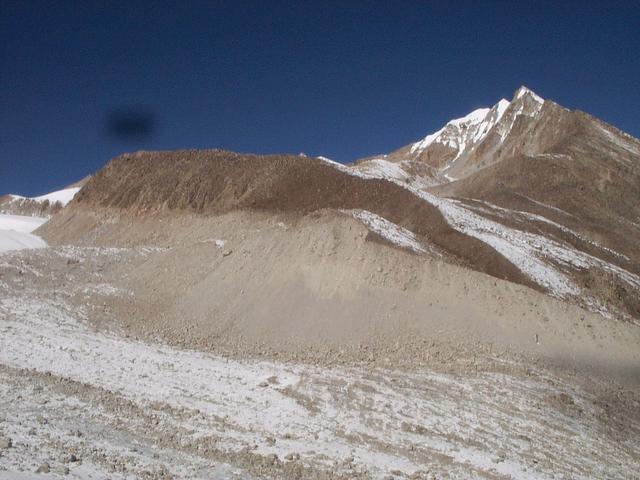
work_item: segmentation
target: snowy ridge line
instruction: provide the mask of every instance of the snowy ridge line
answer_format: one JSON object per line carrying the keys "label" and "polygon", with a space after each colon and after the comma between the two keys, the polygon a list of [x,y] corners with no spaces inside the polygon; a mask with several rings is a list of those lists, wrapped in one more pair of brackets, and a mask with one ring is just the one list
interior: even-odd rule
{"label": "snowy ridge line", "polygon": [[482,200],[470,198],[462,198],[462,200],[481,203],[490,208],[488,209],[467,202],[465,206],[476,211],[497,215],[503,218],[507,218],[512,215],[518,215],[530,220],[545,223],[554,227],[576,238],[581,241],[591,245],[623,260],[631,260],[627,256],[599,244],[587,238],[575,231],[563,225],[553,221],[541,215],[535,214],[530,212],[518,210],[510,210]]}
{"label": "snowy ridge line", "polygon": [[383,159],[376,158],[359,165],[352,167],[366,174],[383,178],[392,178],[403,181],[407,181],[411,176],[397,163],[388,161]]}
{"label": "snowy ridge line", "polygon": [[[621,138],[613,133],[603,125],[598,124],[598,127],[605,136],[609,142],[617,146],[634,155],[640,155],[640,146],[638,145],[638,141],[631,136],[622,132]],[[624,163],[631,163],[630,160],[624,159]]]}
{"label": "snowy ridge line", "polygon": [[526,95],[528,95],[532,98],[538,103],[542,104],[544,103],[544,99],[539,96],[534,92],[527,88],[523,86],[521,87],[520,87],[516,93],[516,97],[517,99],[521,98]]}
{"label": "snowy ridge line", "polygon": [[469,147],[474,145],[483,140],[493,128],[500,120],[509,107],[510,102],[505,99],[501,99],[497,104],[490,108],[482,108],[475,110],[463,117],[449,121],[446,125],[439,130],[427,136],[423,139],[411,145],[410,150],[410,154],[419,154],[432,144],[441,144],[453,149],[457,152],[453,161],[460,157]]}
{"label": "snowy ridge line", "polygon": [[613,274],[635,288],[640,288],[640,277],[605,261],[540,235],[513,229],[475,213],[465,207],[458,201],[445,199],[413,187],[391,177],[375,176],[375,172],[360,172],[333,161],[327,161],[330,165],[348,174],[366,179],[377,178],[392,182],[410,191],[439,210],[449,225],[460,232],[480,240],[494,249],[507,259],[527,276],[555,296],[565,298],[569,296],[578,297],[582,291],[559,267],[582,269],[596,267]]}
{"label": "snowy ridge line", "polygon": [[395,180],[410,184],[415,187],[422,188],[442,183],[437,177],[433,177],[432,181],[420,176],[414,176],[407,172],[403,167],[406,161],[398,162],[393,162],[380,158],[374,158],[352,167],[355,171],[359,171],[371,178],[394,178]]}
{"label": "snowy ridge line", "polygon": [[18,195],[10,194],[9,195],[12,199],[12,201],[23,200],[34,201],[40,203],[47,201],[51,203],[59,202],[62,206],[66,206],[74,197],[78,193],[81,188],[79,187],[72,187],[74,188],[65,189],[34,197],[26,197]]}
{"label": "snowy ridge line", "polygon": [[484,122],[490,111],[490,108],[482,108],[473,111],[464,117],[449,121],[445,126],[438,131],[426,137],[421,141],[415,143],[411,146],[410,153],[419,153],[433,143],[439,143],[457,150],[459,154],[464,148],[464,142],[467,138],[462,138],[462,145],[460,141],[462,134],[461,130],[463,126],[470,131],[474,126],[473,132],[474,134],[486,127],[487,122]]}
{"label": "snowy ridge line", "polygon": [[[383,159],[376,159],[377,166],[369,168],[357,165],[353,166],[348,166],[330,159],[319,155],[316,159],[346,174],[368,180],[387,180],[408,189],[416,186],[420,187],[422,182],[415,182],[409,181],[410,177],[403,169],[401,174],[397,169],[400,167],[393,167],[389,165],[398,165]],[[404,176],[398,179],[399,174]],[[425,181],[425,186],[429,186]]]}
{"label": "snowy ridge line", "polygon": [[540,112],[545,101],[532,91],[522,86],[516,93],[515,100],[519,100],[524,97],[528,97],[534,100],[535,106],[531,109],[526,109],[524,103],[520,103],[517,110],[508,112],[511,120],[508,127],[499,132],[502,141],[504,141],[511,131],[519,115],[524,115],[533,118]]}
{"label": "snowy ridge line", "polygon": [[[523,232],[511,229],[474,213],[450,200],[444,199],[405,184],[394,179],[378,176],[374,176],[372,172],[367,173],[354,170],[346,166],[321,157],[320,160],[347,174],[366,179],[384,179],[392,182],[410,191],[415,195],[437,208],[451,227],[463,233],[478,239],[495,249],[535,282],[557,295],[563,296],[570,295],[577,295],[580,291],[565,275],[552,266],[538,258],[534,254],[534,250],[526,242],[531,239],[523,236]],[[547,242],[546,238],[531,234],[533,238],[539,237],[538,244],[542,245]]]}
{"label": "snowy ridge line", "polygon": [[366,210],[340,210],[341,212],[351,216],[360,221],[370,230],[378,234],[393,244],[400,247],[409,249],[417,253],[425,253],[426,251],[415,235],[410,231],[391,222],[384,218]]}

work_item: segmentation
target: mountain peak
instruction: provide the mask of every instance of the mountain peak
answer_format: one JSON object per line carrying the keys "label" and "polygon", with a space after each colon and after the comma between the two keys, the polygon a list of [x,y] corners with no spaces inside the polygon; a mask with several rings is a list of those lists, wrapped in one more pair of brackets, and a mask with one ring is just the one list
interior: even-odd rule
{"label": "mountain peak", "polygon": [[463,117],[451,120],[443,127],[439,130],[412,144],[410,148],[410,153],[414,155],[418,155],[431,145],[435,143],[443,145],[456,151],[458,156],[469,146],[482,140],[501,118],[511,103],[505,99],[501,99],[497,104],[490,108],[480,108],[475,110]]}
{"label": "mountain peak", "polygon": [[541,104],[544,103],[544,99],[528,88],[523,85],[514,93],[513,101],[523,98],[521,97],[528,97]]}

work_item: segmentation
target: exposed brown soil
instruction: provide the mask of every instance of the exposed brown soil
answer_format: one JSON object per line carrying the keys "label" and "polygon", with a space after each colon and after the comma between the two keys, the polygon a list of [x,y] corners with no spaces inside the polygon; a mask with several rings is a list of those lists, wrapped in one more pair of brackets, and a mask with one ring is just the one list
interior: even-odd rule
{"label": "exposed brown soil", "polygon": [[[99,308],[93,312],[93,320],[108,325],[117,320],[125,330],[150,339],[159,337],[177,345],[208,350],[227,351],[240,356],[262,355],[336,363],[350,359],[355,361],[380,360],[398,365],[440,358],[447,363],[505,350],[528,353],[566,366],[628,378],[637,378],[636,326],[605,319],[529,289],[460,267],[369,241],[369,233],[363,225],[348,216],[325,210],[314,216],[240,212],[208,217],[193,214],[157,213],[142,219],[106,211],[100,217],[76,211],[73,226],[86,221],[84,231],[70,231],[78,244],[144,248],[148,246],[160,246],[160,251],[131,264],[127,261],[63,266],[76,278],[86,268],[118,287],[136,294],[113,299],[98,297],[108,308],[104,316]],[[79,306],[87,301],[84,295],[79,296]],[[215,240],[224,240],[224,245],[217,246]]]}
{"label": "exposed brown soil", "polygon": [[[538,213],[583,234],[592,240],[627,256],[633,261],[640,262],[640,229],[635,225],[640,215],[640,161],[628,168],[619,168],[615,165],[602,165],[608,160],[582,155],[578,162],[573,155],[559,154],[530,157],[521,156],[495,164],[471,176],[433,189],[436,193],[448,196],[481,199],[507,208]],[[544,207],[534,201],[558,208],[563,212]],[[576,147],[566,147],[569,152]]]}
{"label": "exposed brown soil", "polygon": [[340,171],[315,159],[298,156],[267,156],[243,155],[224,151],[211,150],[207,151],[145,152],[123,155],[112,160],[88,182],[61,216],[52,220],[40,230],[45,238],[68,242],[74,239],[66,233],[77,209],[113,208],[137,215],[143,215],[155,211],[189,212],[207,215],[219,214],[235,210],[247,210],[307,214],[324,209],[366,209],[410,230],[430,244],[448,253],[452,261],[491,275],[535,288],[539,288],[503,257],[484,243],[452,229],[446,222],[438,210],[403,188],[385,180],[377,179],[366,180]]}

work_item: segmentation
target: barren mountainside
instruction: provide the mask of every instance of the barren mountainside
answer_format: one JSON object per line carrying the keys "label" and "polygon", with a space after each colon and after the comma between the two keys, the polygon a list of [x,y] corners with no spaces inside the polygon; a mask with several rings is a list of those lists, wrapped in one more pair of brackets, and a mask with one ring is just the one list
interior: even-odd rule
{"label": "barren mountainside", "polygon": [[[112,478],[114,473],[137,478],[293,479],[468,478],[634,478],[640,456],[640,217],[638,141],[584,113],[571,112],[523,88],[512,98],[447,123],[442,129],[396,151],[345,165],[323,157],[242,154],[219,150],[128,153],[112,159],[84,184],[31,199],[8,195],[1,207],[18,211],[0,214],[0,351],[0,442],[0,480],[23,469],[84,478]],[[15,213],[51,215],[51,219],[20,216]],[[47,210],[51,201],[60,202],[57,212]]]}
{"label": "barren mountainside", "polygon": [[43,234],[55,241],[69,241],[89,211],[103,210],[141,216],[151,213],[213,215],[242,210],[284,213],[300,217],[326,211],[338,211],[368,225],[371,239],[407,248],[417,255],[431,256],[534,288],[609,316],[630,320],[640,318],[640,142],[586,114],[568,110],[521,87],[510,102],[502,100],[492,108],[479,109],[415,143],[386,155],[365,159],[347,167],[322,157],[274,155],[269,156],[247,155],[217,150],[162,152],[139,152],[115,158],[85,184],[71,205],[42,229]]}

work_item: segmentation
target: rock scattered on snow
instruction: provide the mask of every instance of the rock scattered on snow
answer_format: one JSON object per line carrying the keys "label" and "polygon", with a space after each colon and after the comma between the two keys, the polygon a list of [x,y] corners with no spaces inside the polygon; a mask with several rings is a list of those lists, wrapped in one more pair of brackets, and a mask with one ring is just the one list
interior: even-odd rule
{"label": "rock scattered on snow", "polygon": [[69,468],[63,465],[61,465],[54,467],[52,470],[53,473],[60,475],[68,475],[69,473]]}

